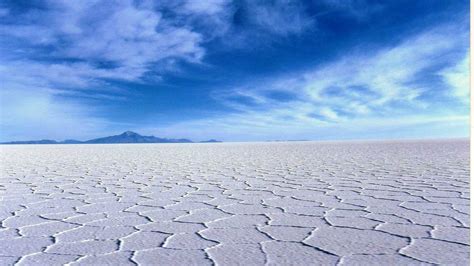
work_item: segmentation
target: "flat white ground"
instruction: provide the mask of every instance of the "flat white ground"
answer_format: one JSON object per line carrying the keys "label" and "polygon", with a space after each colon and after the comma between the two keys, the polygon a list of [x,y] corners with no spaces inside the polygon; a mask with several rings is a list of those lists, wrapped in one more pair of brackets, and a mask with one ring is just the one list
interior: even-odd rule
{"label": "flat white ground", "polygon": [[202,265],[214,264],[223,265],[371,265],[444,264],[467,265],[469,256],[469,141],[408,141],[404,142],[326,143],[307,142],[273,143],[87,145],[47,145],[1,146],[0,213],[0,265],[14,264],[27,265],[79,264]]}

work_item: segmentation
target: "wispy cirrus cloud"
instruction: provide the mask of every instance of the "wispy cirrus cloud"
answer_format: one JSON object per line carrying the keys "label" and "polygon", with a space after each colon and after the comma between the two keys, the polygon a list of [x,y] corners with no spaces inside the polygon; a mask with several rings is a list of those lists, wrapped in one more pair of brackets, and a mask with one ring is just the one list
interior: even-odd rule
{"label": "wispy cirrus cloud", "polygon": [[[213,93],[216,100],[234,110],[232,115],[182,123],[177,127],[202,128],[218,128],[223,130],[249,132],[260,132],[261,136],[278,135],[274,132],[292,132],[293,138],[303,138],[311,136],[311,132],[334,132],[352,130],[366,132],[366,137],[375,128],[395,131],[405,127],[437,127],[436,123],[448,125],[458,131],[466,132],[468,117],[467,107],[469,86],[468,82],[469,70],[465,53],[468,49],[467,37],[468,33],[463,29],[456,29],[451,25],[439,27],[416,34],[399,43],[369,52],[358,49],[333,61],[309,70],[256,81],[227,90],[221,90]],[[453,102],[461,108],[446,108]],[[437,134],[448,134],[442,130],[438,130]]]}
{"label": "wispy cirrus cloud", "polygon": [[[459,100],[464,101],[468,88],[466,78],[469,73],[467,66],[467,57],[463,56],[468,47],[466,42],[459,42],[459,40],[467,40],[467,32],[462,30],[456,30],[451,26],[444,26],[415,35],[398,44],[367,53],[366,51],[355,51],[336,60],[311,70],[265,80],[249,85],[236,88],[230,93],[223,93],[221,99],[226,103],[233,107],[241,109],[252,109],[252,105],[238,100],[233,101],[233,96],[240,96],[254,102],[259,109],[266,105],[271,109],[277,106],[286,105],[295,106],[298,102],[305,103],[310,103],[314,105],[312,109],[316,112],[324,107],[330,118],[335,118],[335,113],[345,116],[344,114],[359,114],[364,115],[375,114],[370,110],[374,110],[382,116],[386,110],[405,112],[408,105],[414,108],[423,108],[423,96],[437,90],[449,93],[454,88]],[[290,104],[267,97],[273,92],[285,92],[293,99]],[[442,70],[442,77],[448,81],[448,85],[426,80],[426,74],[436,75]],[[431,101],[424,104],[434,103]]]}

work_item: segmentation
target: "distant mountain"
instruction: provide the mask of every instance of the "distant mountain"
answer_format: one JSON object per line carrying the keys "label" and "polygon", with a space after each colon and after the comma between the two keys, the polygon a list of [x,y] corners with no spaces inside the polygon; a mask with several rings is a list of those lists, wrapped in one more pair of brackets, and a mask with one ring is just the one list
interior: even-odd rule
{"label": "distant mountain", "polygon": [[157,143],[192,143],[192,141],[188,139],[172,139],[160,138],[153,136],[143,136],[131,131],[127,131],[119,135],[112,136],[94,139],[83,142],[86,143],[95,143],[93,144],[102,143]]}
{"label": "distant mountain", "polygon": [[218,140],[212,139],[204,141],[200,141],[200,143],[219,143],[223,142]]}
{"label": "distant mountain", "polygon": [[[81,144],[79,143],[88,144],[102,144],[125,143],[192,143],[192,141],[188,139],[174,139],[160,138],[153,136],[143,136],[137,133],[131,131],[127,131],[119,135],[110,136],[101,138],[93,139],[85,141],[71,140],[73,139],[65,140],[60,142],[53,140],[44,140],[22,141],[16,141],[0,143],[1,144]],[[212,139],[205,142],[220,142],[216,140]]]}
{"label": "distant mountain", "polygon": [[0,144],[58,144],[58,142],[54,140],[49,140],[45,139],[43,140],[38,140],[22,141],[18,141],[6,142]]}

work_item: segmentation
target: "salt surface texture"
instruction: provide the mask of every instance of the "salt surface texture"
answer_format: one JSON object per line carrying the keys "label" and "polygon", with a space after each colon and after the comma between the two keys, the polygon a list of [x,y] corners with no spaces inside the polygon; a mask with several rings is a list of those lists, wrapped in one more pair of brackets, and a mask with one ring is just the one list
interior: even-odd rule
{"label": "salt surface texture", "polygon": [[469,142],[451,141],[364,142],[324,143],[308,142],[272,143],[173,144],[105,145],[47,145],[1,146],[0,213],[0,264],[47,265],[67,263],[89,265],[93,264],[228,265],[307,265],[311,264],[342,265],[446,264],[467,265],[469,254]]}

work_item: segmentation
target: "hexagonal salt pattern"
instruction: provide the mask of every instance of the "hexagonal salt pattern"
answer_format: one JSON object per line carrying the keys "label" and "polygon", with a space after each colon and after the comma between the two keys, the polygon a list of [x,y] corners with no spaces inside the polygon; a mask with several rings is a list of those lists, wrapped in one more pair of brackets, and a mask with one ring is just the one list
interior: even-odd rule
{"label": "hexagonal salt pattern", "polygon": [[306,142],[274,143],[170,144],[122,145],[51,145],[1,146],[0,213],[0,265],[135,265],[406,265],[422,265],[441,264],[465,265],[469,264],[469,142],[455,141],[356,142],[326,143]]}

